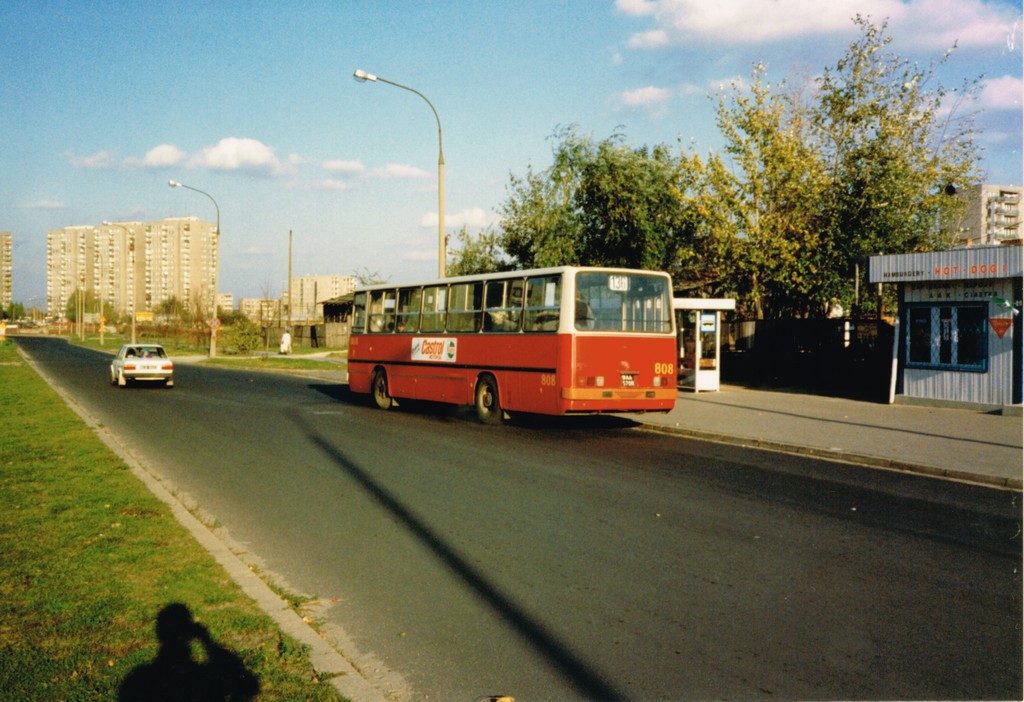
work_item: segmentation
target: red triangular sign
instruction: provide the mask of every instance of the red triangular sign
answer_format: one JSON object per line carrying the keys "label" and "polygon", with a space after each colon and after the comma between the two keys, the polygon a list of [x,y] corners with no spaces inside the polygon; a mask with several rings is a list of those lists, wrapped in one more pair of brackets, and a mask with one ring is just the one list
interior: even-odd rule
{"label": "red triangular sign", "polygon": [[1013,318],[990,318],[989,323],[997,334],[1000,339],[1002,339],[1007,331],[1013,323]]}

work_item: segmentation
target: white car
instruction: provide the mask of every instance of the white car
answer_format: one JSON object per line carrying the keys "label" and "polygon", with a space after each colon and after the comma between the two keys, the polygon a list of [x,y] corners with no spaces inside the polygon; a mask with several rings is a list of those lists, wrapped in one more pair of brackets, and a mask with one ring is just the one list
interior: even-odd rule
{"label": "white car", "polygon": [[124,387],[135,381],[159,382],[169,388],[174,386],[173,373],[173,363],[166,353],[163,347],[158,344],[139,343],[122,345],[110,366],[110,384]]}

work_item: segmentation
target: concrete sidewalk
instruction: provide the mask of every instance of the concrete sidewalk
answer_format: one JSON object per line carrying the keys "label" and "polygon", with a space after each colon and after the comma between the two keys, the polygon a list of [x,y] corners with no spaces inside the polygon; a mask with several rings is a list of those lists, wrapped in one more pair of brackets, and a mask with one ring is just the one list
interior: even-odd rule
{"label": "concrete sidewalk", "polygon": [[1021,491],[1024,424],[1020,416],[1005,416],[967,409],[953,409],[908,405],[890,405],[781,391],[759,390],[724,385],[719,392],[705,393],[680,392],[675,409],[667,414],[629,415],[649,427],[698,438],[829,458],[889,469],[901,470]]}

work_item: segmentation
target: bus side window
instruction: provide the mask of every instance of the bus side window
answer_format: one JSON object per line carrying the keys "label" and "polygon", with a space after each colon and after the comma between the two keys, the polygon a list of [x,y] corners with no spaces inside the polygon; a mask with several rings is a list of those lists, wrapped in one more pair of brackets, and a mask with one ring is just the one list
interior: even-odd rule
{"label": "bus side window", "polygon": [[366,313],[367,295],[364,291],[354,295],[353,306],[353,312],[352,333],[363,333],[366,321]]}
{"label": "bus side window", "polygon": [[546,276],[527,279],[527,295],[524,322],[524,331],[557,331],[559,322],[561,291],[561,276]]}
{"label": "bus side window", "polygon": [[373,333],[394,332],[395,324],[395,290],[378,290],[371,292],[370,298],[369,321],[369,331]]}
{"label": "bus side window", "polygon": [[423,311],[420,330],[424,332],[443,332],[445,328],[445,323],[447,292],[447,286],[436,286],[423,289]]}
{"label": "bus side window", "polygon": [[397,332],[418,332],[420,324],[420,307],[422,291],[420,287],[400,289],[398,297]]}
{"label": "bus side window", "polygon": [[515,332],[519,330],[523,296],[523,287],[524,281],[520,280],[490,281],[487,285],[486,298],[485,331],[498,332]]}
{"label": "bus side window", "polygon": [[476,332],[479,328],[480,311],[482,302],[482,283],[464,283],[450,286],[447,326],[449,332]]}

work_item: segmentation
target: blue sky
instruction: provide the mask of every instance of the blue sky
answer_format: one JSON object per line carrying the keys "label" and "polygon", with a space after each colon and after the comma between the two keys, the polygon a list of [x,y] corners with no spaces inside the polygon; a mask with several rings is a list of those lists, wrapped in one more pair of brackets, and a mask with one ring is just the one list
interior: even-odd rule
{"label": "blue sky", "polygon": [[960,45],[939,76],[949,88],[984,75],[978,119],[990,183],[1021,184],[1021,4],[999,0],[610,0],[255,1],[250,2],[1,0],[0,13],[0,229],[14,233],[14,300],[45,306],[45,249],[47,230],[112,220],[149,220],[190,215],[214,220],[213,205],[200,194],[166,186],[171,178],[212,194],[220,207],[222,231],[221,290],[242,297],[277,296],[285,286],[289,230],[294,231],[294,275],[375,272],[395,282],[433,278],[437,269],[437,127],[428,105],[412,93],[388,85],[355,82],[356,67],[414,88],[428,97],[439,113],[444,134],[446,223],[450,232],[494,225],[510,175],[550,166],[554,129],[571,124],[599,139],[621,132],[631,144],[681,143],[704,152],[720,148],[712,98],[721,86],[750,77],[753,63],[764,62],[771,81],[815,75],[838,60],[857,33],[850,17],[857,13],[888,22],[895,53],[926,66],[957,40]]}

